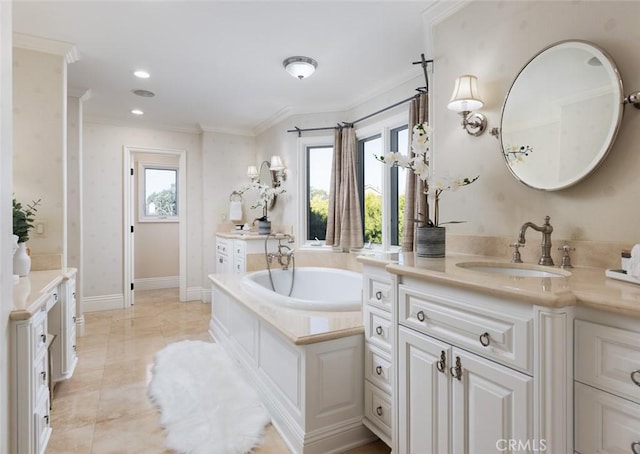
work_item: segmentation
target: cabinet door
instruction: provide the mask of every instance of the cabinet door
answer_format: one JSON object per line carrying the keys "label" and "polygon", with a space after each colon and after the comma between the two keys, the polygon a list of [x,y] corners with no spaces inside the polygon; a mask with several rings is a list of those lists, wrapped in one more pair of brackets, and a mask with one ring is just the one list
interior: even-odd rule
{"label": "cabinet door", "polygon": [[399,407],[398,423],[399,452],[405,454],[446,454],[450,452],[449,447],[450,430],[449,426],[450,386],[449,359],[451,355],[450,346],[427,336],[419,334],[400,326],[398,355],[399,367],[398,385]]}
{"label": "cabinet door", "polygon": [[458,454],[484,454],[505,452],[510,442],[524,452],[536,452],[541,450],[543,441],[532,439],[533,408],[532,403],[532,378],[519,372],[459,349],[452,348],[452,398],[453,402],[452,435],[452,452]]}

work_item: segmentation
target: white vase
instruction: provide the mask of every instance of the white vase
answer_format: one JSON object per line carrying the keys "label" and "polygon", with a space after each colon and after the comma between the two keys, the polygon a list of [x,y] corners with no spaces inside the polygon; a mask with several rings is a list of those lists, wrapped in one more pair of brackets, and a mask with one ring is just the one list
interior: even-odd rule
{"label": "white vase", "polygon": [[13,257],[13,273],[22,277],[27,276],[29,273],[31,266],[31,259],[27,252],[26,242],[22,242],[18,244],[18,248]]}

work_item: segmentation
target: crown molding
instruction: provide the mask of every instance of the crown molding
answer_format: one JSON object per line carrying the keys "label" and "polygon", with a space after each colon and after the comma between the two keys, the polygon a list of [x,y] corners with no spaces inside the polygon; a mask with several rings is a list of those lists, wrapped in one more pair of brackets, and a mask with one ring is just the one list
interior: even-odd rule
{"label": "crown molding", "polygon": [[242,136],[255,137],[256,134],[252,130],[242,129],[226,128],[213,126],[203,125],[199,123],[198,126],[201,132],[215,133]]}
{"label": "crown molding", "polygon": [[81,59],[79,53],[75,45],[71,43],[43,38],[35,36],[18,33],[13,33],[13,47],[16,47],[39,52],[56,55],[63,57],[68,65]]}
{"label": "crown molding", "polygon": [[122,120],[102,115],[88,114],[84,114],[84,123],[91,123],[138,129],[147,129],[164,131],[199,135],[203,132],[201,128],[197,126],[192,127],[188,126],[181,126],[151,122],[147,122],[143,120],[136,119],[131,121]]}
{"label": "crown molding", "polygon": [[91,98],[93,94],[91,90],[86,88],[69,87],[67,90],[67,96],[78,98],[82,101],[86,101]]}

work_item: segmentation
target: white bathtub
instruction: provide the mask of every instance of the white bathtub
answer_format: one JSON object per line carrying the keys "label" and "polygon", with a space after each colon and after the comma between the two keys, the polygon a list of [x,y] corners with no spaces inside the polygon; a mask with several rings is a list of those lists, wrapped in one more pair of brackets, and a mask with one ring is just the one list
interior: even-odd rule
{"label": "white bathtub", "polygon": [[287,296],[290,290],[292,275],[292,269],[284,271],[278,268],[271,270],[274,285],[276,292],[272,291],[267,269],[248,274],[242,278],[243,286],[253,294],[275,304],[297,309],[317,311],[356,311],[361,310],[361,300],[362,274],[340,269],[316,267],[297,267],[295,271],[294,287],[291,296]]}

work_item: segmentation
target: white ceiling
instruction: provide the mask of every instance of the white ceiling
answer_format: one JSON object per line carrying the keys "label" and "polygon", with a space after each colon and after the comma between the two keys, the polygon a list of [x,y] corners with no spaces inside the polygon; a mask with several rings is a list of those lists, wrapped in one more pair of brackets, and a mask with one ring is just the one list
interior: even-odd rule
{"label": "white ceiling", "polygon": [[[91,97],[84,103],[84,112],[90,118],[195,130],[199,128],[245,134],[256,134],[276,120],[293,113],[337,111],[349,109],[422,73],[419,65],[412,65],[425,50],[422,13],[434,2],[378,1],[262,1],[123,1],[95,2],[48,1],[44,2],[18,1],[13,4],[13,32],[73,43],[81,58],[67,68],[69,88],[91,89]],[[282,61],[292,55],[306,55],[319,61],[318,71],[307,79],[298,81],[283,70]],[[157,93],[153,99],[141,98],[130,93],[134,89],[146,89]],[[132,73],[137,68],[151,72],[151,79],[136,79]],[[134,108],[141,108],[146,114],[136,118],[129,111]]]}

